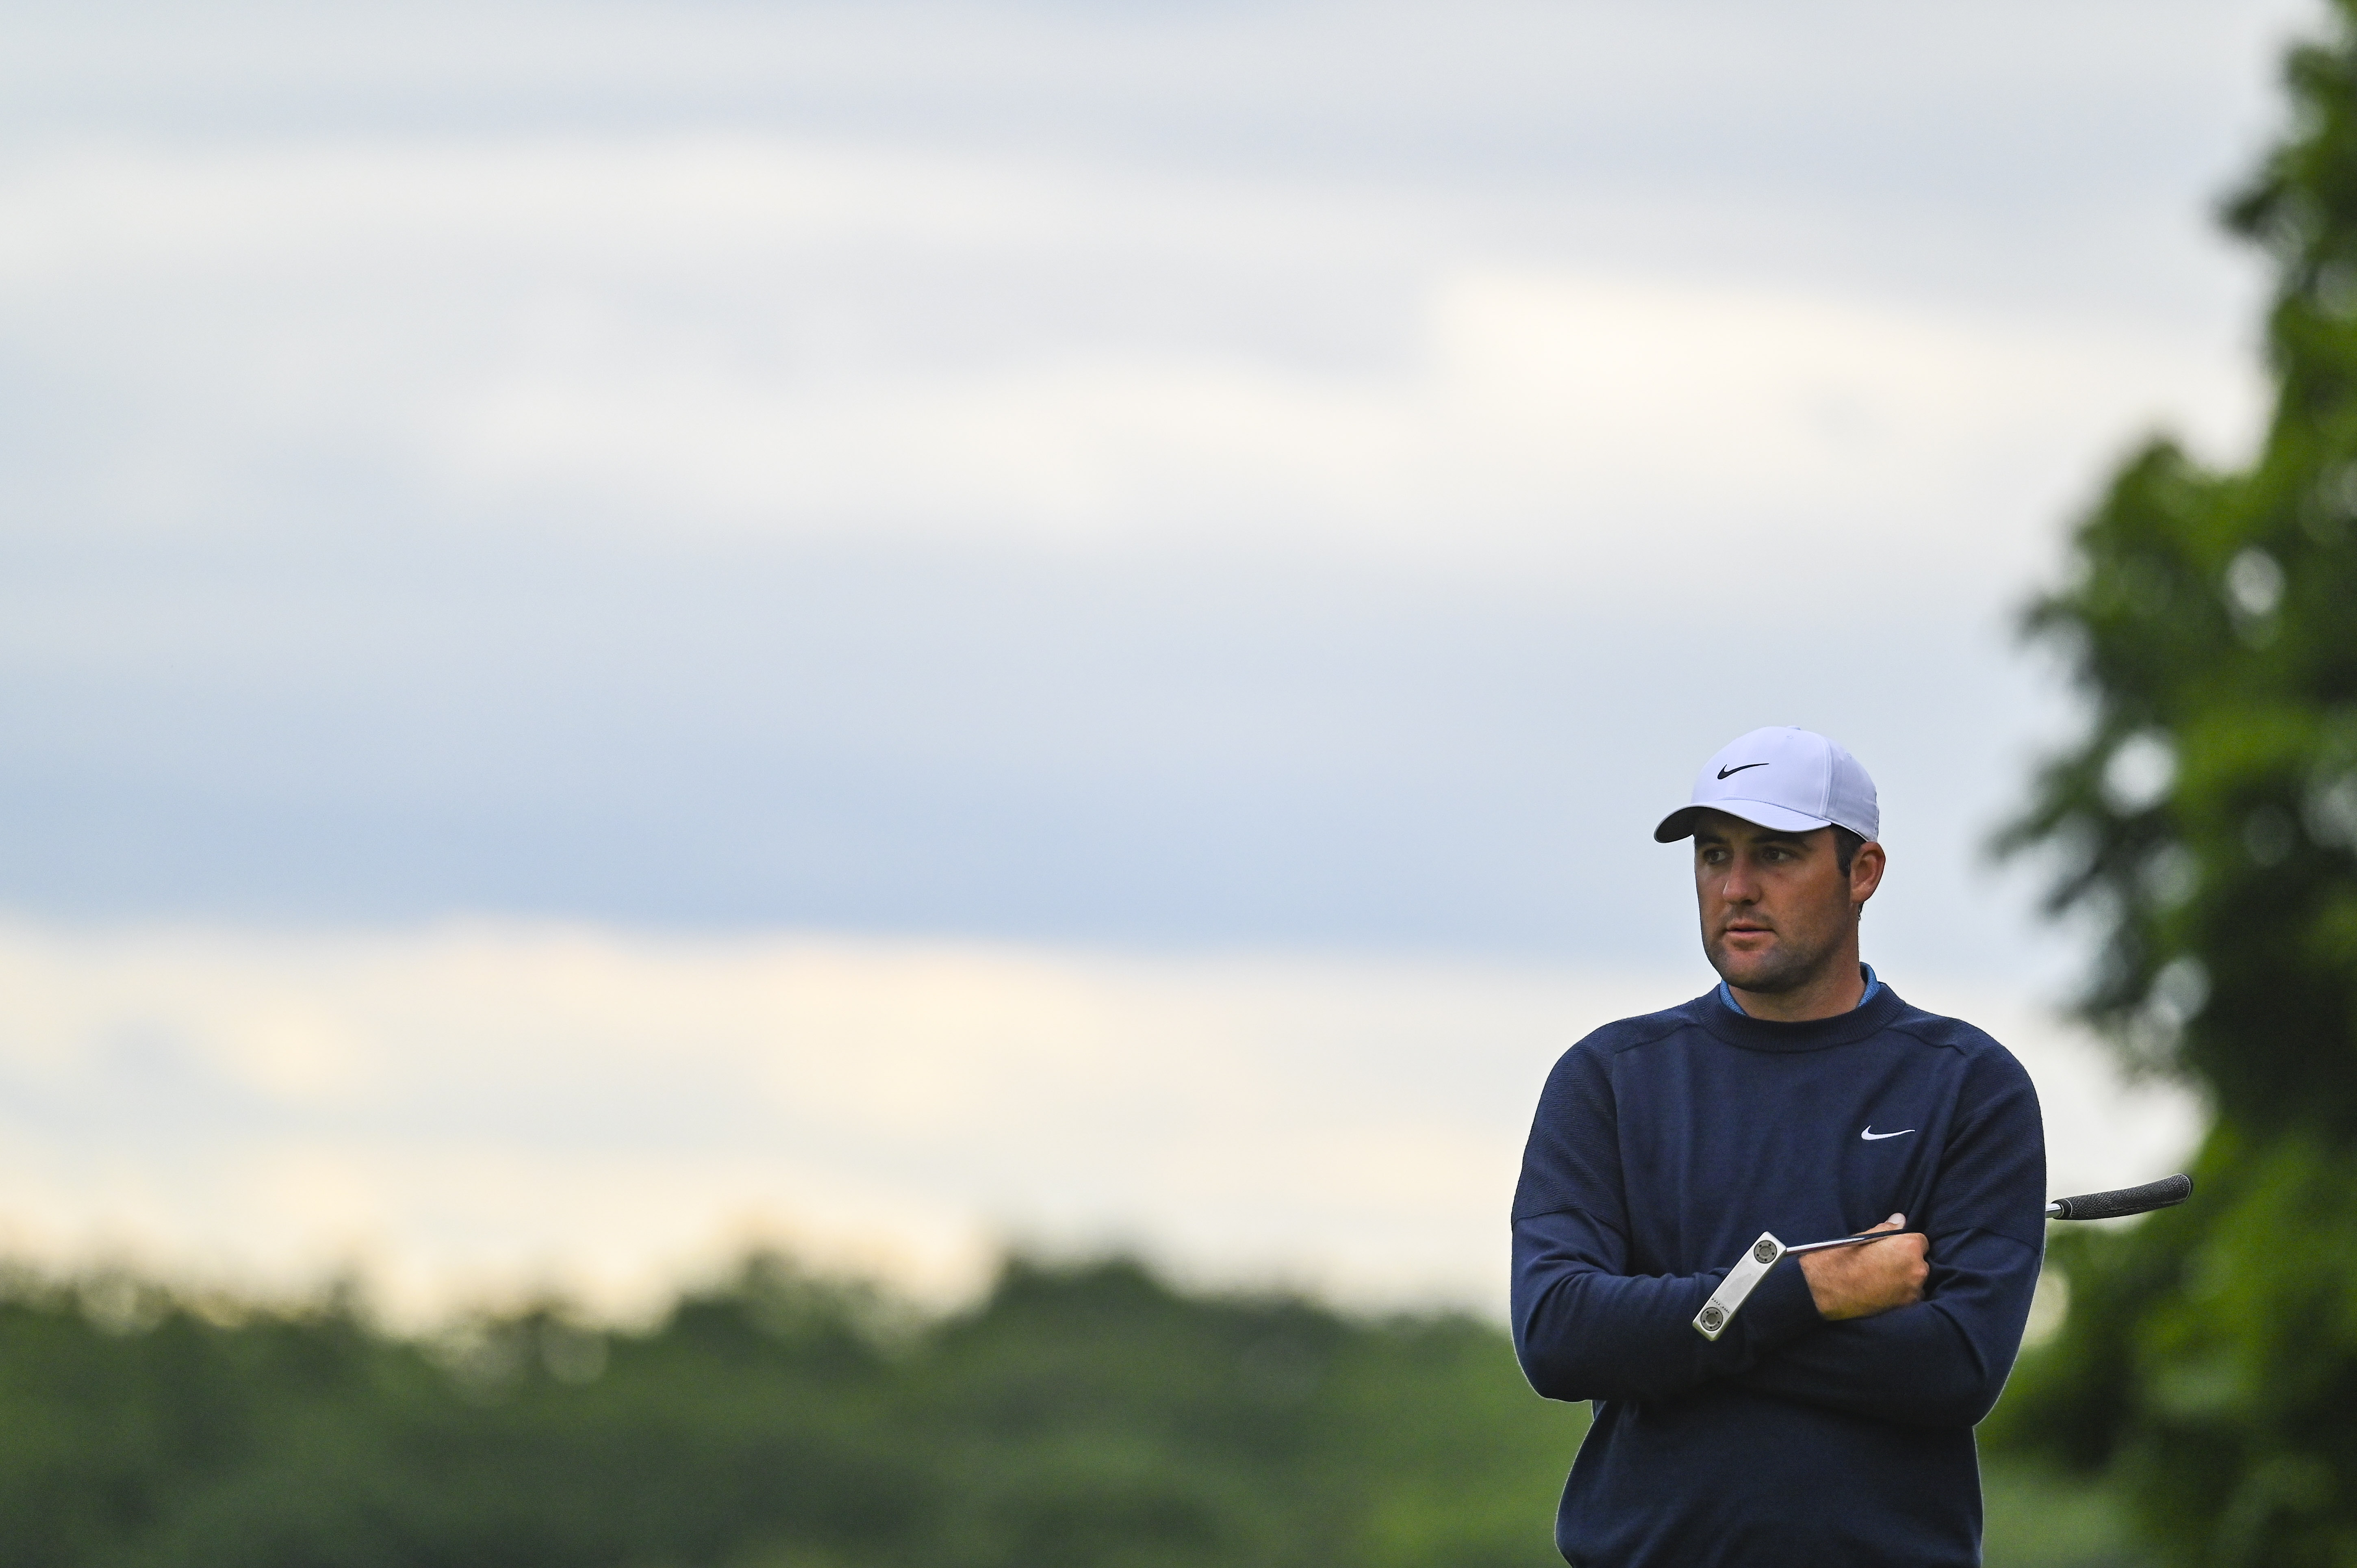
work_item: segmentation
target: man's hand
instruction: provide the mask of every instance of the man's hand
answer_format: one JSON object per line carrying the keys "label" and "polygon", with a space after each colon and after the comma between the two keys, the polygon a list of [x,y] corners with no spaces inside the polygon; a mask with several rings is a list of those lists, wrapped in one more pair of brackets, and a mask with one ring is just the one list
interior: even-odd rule
{"label": "man's hand", "polygon": [[[1885,1241],[1801,1254],[1799,1261],[1819,1314],[1828,1321],[1867,1316],[1919,1302],[1928,1271],[1928,1237],[1908,1233]],[[1897,1213],[1866,1234],[1902,1230],[1906,1216]]]}

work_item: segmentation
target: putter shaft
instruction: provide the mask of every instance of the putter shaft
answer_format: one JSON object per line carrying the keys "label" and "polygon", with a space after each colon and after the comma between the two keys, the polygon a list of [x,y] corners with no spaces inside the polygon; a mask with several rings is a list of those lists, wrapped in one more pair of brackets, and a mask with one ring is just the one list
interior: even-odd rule
{"label": "putter shaft", "polygon": [[1889,1230],[1858,1234],[1788,1248],[1770,1233],[1763,1232],[1720,1283],[1691,1323],[1706,1340],[1717,1340],[1741,1305],[1774,1264],[1790,1253],[1857,1245],[1909,1232]]}
{"label": "putter shaft", "polygon": [[1788,1247],[1783,1250],[1786,1255],[1851,1246],[1889,1239],[1909,1233],[1903,1230],[1885,1230],[1858,1234]]}

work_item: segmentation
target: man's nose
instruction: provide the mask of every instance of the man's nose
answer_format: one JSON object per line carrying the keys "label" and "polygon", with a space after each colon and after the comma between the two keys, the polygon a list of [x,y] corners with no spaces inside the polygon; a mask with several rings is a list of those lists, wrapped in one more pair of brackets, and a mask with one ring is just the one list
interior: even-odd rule
{"label": "man's nose", "polygon": [[1722,885],[1722,897],[1730,902],[1744,903],[1754,901],[1757,896],[1757,888],[1750,877],[1749,865],[1740,856],[1731,859],[1727,875]]}

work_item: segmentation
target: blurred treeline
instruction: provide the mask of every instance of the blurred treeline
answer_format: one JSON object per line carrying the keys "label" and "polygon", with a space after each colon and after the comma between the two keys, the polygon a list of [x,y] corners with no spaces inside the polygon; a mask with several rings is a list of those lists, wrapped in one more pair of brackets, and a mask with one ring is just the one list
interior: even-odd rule
{"label": "blurred treeline", "polygon": [[925,1318],[871,1288],[814,1278],[766,1256],[640,1331],[600,1330],[543,1308],[415,1340],[378,1333],[349,1296],[289,1310],[181,1298],[128,1278],[61,1285],[20,1276],[0,1302],[0,1555],[13,1568],[1160,1568],[1310,1564],[1546,1568],[1555,1496],[1585,1426],[1585,1408],[1546,1404],[1528,1391],[1500,1329],[1460,1316],[1351,1319],[1296,1297],[1187,1295],[1126,1261],[1053,1267],[1017,1261],[971,1311]]}
{"label": "blurred treeline", "polygon": [[2104,943],[2082,1004],[2137,1066],[2198,1085],[2214,1109],[2191,1203],[2121,1230],[2058,1236],[2050,1262],[2069,1278],[2072,1303],[2060,1340],[2024,1360],[1989,1434],[2009,1449],[2105,1476],[2129,1494],[2167,1562],[2293,1567],[2357,1563],[2357,0],[2339,0],[2329,37],[2290,56],[2291,130],[2225,211],[2227,224],[2264,252],[2276,273],[2266,338],[2276,397],[2260,449],[2248,466],[2222,471],[2157,438],[2126,463],[2074,540],[2072,579],[2034,608],[2030,628],[2066,656],[2087,699],[2085,732],[2047,768],[2012,842],[2041,853],[2055,873],[2053,905],[2088,923]]}
{"label": "blurred treeline", "polygon": [[[0,1561],[16,1568],[1560,1568],[1551,1540],[1555,1499],[1586,1424],[1586,1407],[1546,1403],[1529,1392],[1501,1326],[1459,1315],[1352,1318],[1295,1296],[1185,1294],[1131,1261],[1008,1264],[985,1300],[952,1316],[927,1316],[873,1287],[809,1276],[777,1257],[755,1257],[721,1287],[685,1295],[651,1326],[615,1331],[545,1305],[418,1338],[383,1333],[350,1293],[293,1308],[183,1294],[119,1274],[66,1284],[23,1274],[0,1280]],[[1989,1474],[1991,1568],[2120,1568],[2131,1563],[2108,1495],[1999,1464]]]}

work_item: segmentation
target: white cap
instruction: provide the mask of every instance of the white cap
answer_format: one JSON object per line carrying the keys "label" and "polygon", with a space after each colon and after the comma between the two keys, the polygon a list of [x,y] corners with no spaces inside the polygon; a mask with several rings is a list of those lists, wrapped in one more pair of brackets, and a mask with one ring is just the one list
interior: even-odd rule
{"label": "white cap", "polygon": [[1689,804],[1669,813],[1653,831],[1656,842],[1668,843],[1689,836],[1700,809],[1717,810],[1778,832],[1803,832],[1836,824],[1870,840],[1878,838],[1878,800],[1873,781],[1855,757],[1841,746],[1818,734],[1789,725],[1756,729],[1728,744],[1706,762],[1696,778]]}

